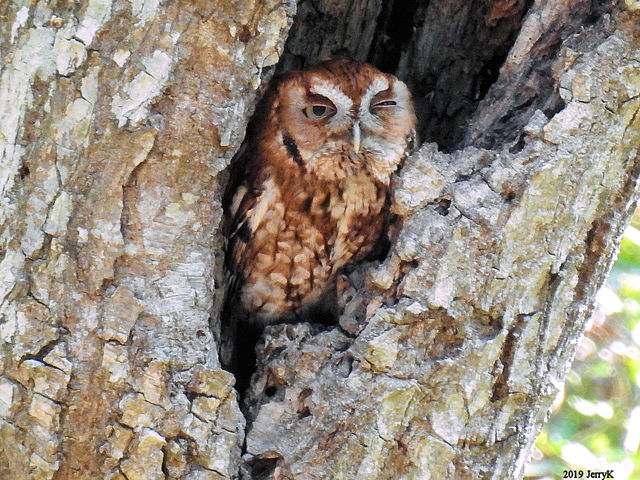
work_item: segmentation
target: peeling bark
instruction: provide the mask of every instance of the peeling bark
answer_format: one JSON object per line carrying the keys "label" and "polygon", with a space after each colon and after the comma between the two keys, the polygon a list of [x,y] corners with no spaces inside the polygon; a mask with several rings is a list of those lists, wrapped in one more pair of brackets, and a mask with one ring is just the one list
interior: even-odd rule
{"label": "peeling bark", "polygon": [[[384,263],[363,265],[351,275],[353,287],[345,294],[339,328],[323,329],[306,324],[269,327],[258,348],[259,364],[241,413],[233,377],[221,369],[216,352],[221,298],[220,198],[227,165],[239,145],[260,89],[280,58],[296,7],[292,2],[153,2],[96,0],[66,4],[15,1],[0,4],[0,337],[0,472],[4,478],[216,479],[245,477],[307,479],[518,478],[548,409],[565,376],[597,291],[608,271],[621,234],[635,206],[640,165],[640,47],[638,2],[527,2],[498,0],[478,2],[408,2],[411,19],[402,18],[398,2],[301,2],[283,62],[302,64],[341,49],[395,71],[413,86],[423,113],[423,132],[452,153],[426,143],[396,176],[393,208],[402,224]],[[484,51],[464,51],[485,38]]]}

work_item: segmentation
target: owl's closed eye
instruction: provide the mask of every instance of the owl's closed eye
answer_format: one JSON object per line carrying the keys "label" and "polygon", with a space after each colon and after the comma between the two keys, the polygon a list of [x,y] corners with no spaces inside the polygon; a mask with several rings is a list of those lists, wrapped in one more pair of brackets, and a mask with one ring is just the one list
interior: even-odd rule
{"label": "owl's closed eye", "polygon": [[334,287],[336,276],[345,265],[361,259],[371,252],[384,230],[390,179],[411,147],[415,134],[416,120],[410,93],[402,81],[367,64],[343,60],[330,60],[305,71],[288,72],[274,79],[257,109],[242,150],[236,161],[225,203],[227,245],[226,264],[234,279],[232,290],[238,308],[244,310],[252,321],[261,324],[303,319],[305,310],[317,303]]}

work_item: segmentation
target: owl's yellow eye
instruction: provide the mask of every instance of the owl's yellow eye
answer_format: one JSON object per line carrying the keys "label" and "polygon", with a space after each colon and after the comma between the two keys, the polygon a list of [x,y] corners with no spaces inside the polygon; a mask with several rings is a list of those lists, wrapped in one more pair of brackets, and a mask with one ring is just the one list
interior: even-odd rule
{"label": "owl's yellow eye", "polygon": [[312,105],[312,106],[305,107],[303,111],[306,116],[311,119],[318,119],[323,118],[333,113],[333,109],[327,106],[323,105]]}

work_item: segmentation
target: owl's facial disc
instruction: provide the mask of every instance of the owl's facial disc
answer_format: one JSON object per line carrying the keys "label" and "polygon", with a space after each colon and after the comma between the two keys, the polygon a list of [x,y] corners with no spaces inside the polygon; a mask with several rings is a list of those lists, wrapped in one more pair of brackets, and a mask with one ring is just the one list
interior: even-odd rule
{"label": "owl's facial disc", "polygon": [[293,73],[287,79],[287,88],[280,87],[277,107],[285,145],[295,162],[308,172],[328,180],[339,180],[365,172],[386,184],[406,153],[407,144],[415,125],[415,117],[410,94],[406,86],[394,76],[385,74],[365,64],[354,64],[335,62],[304,72]]}

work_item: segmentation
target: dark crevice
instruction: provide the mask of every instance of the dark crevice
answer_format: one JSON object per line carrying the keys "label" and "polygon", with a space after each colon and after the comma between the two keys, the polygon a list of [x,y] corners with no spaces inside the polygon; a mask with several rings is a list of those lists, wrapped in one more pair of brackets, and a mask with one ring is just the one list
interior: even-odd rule
{"label": "dark crevice", "polygon": [[415,96],[419,117],[419,135],[424,140],[437,142],[441,149],[448,151],[458,148],[466,133],[467,125],[474,112],[499,77],[501,67],[516,39],[529,6],[530,2],[516,1],[507,6],[502,2],[487,0],[478,0],[471,2],[435,0],[428,2],[422,2],[415,17],[421,19],[405,53],[405,59],[397,72],[409,85]]}
{"label": "dark crevice", "polygon": [[161,470],[165,476],[165,478],[171,478],[171,473],[168,466],[168,454],[169,454],[167,445],[165,444],[161,449],[163,455],[162,459]]}
{"label": "dark crevice", "polygon": [[[233,374],[236,380],[235,388],[239,395],[241,407],[245,408],[252,375],[256,372],[260,364],[266,363],[268,359],[278,356],[286,347],[273,347],[269,342],[271,334],[269,328],[252,321],[241,315],[237,317],[238,308],[235,301],[229,301],[223,310],[222,317],[221,345],[227,345],[231,355],[226,357],[222,356],[221,360],[224,368]],[[310,323],[312,327],[312,336],[336,327],[338,318],[337,308],[335,303],[321,302],[305,311],[304,315],[282,323]],[[278,393],[278,386],[267,385],[263,391],[264,397],[275,397]]]}
{"label": "dark crevice", "polygon": [[497,378],[493,386],[491,401],[495,402],[503,399],[507,397],[509,393],[509,377],[519,339],[529,317],[526,315],[518,315],[516,320],[513,325],[509,328],[507,335],[503,343],[501,353],[498,362],[494,368],[500,369],[500,373]]}
{"label": "dark crevice", "polygon": [[30,174],[30,170],[28,165],[25,160],[24,157],[21,161],[21,165],[18,170],[18,174],[21,180],[23,180]]}
{"label": "dark crevice", "polygon": [[508,52],[504,50],[499,50],[493,54],[493,56],[485,60],[482,65],[475,83],[474,94],[473,96],[474,100],[480,101],[485,98],[491,86],[495,83],[499,76],[500,71]]}
{"label": "dark crevice", "polygon": [[18,362],[21,363],[27,360],[35,360],[43,363],[49,365],[43,359],[60,343],[61,339],[59,336],[43,345],[36,353],[31,353],[23,355]]}
{"label": "dark crevice", "polygon": [[235,388],[239,395],[241,404],[245,398],[246,392],[250,384],[251,377],[256,368],[256,345],[263,332],[263,328],[257,324],[247,322],[242,319],[235,318],[233,313],[236,307],[233,303],[228,303],[222,314],[222,319],[221,346],[228,349],[229,353],[227,358],[223,354],[221,360],[224,368],[232,373],[236,379]]}
{"label": "dark crevice", "polygon": [[281,459],[280,455],[275,454],[270,457],[263,456],[261,457],[255,457],[247,462],[247,466],[249,467],[250,478],[253,480],[267,480],[272,479],[272,476],[276,468],[278,463]]}
{"label": "dark crevice", "polygon": [[547,118],[551,118],[565,108],[566,104],[562,99],[559,94],[554,94],[550,99],[546,107],[541,111],[545,114]]}
{"label": "dark crevice", "polygon": [[386,2],[382,2],[382,9],[378,19],[376,30],[371,50],[368,55],[367,61],[385,72],[396,72],[403,53],[406,49],[416,27],[416,15],[420,2],[416,0],[410,0],[402,1],[393,0]]}
{"label": "dark crevice", "polygon": [[452,198],[446,197],[440,197],[435,200],[432,205],[435,211],[439,214],[443,216],[447,216],[449,212],[452,202]]}

